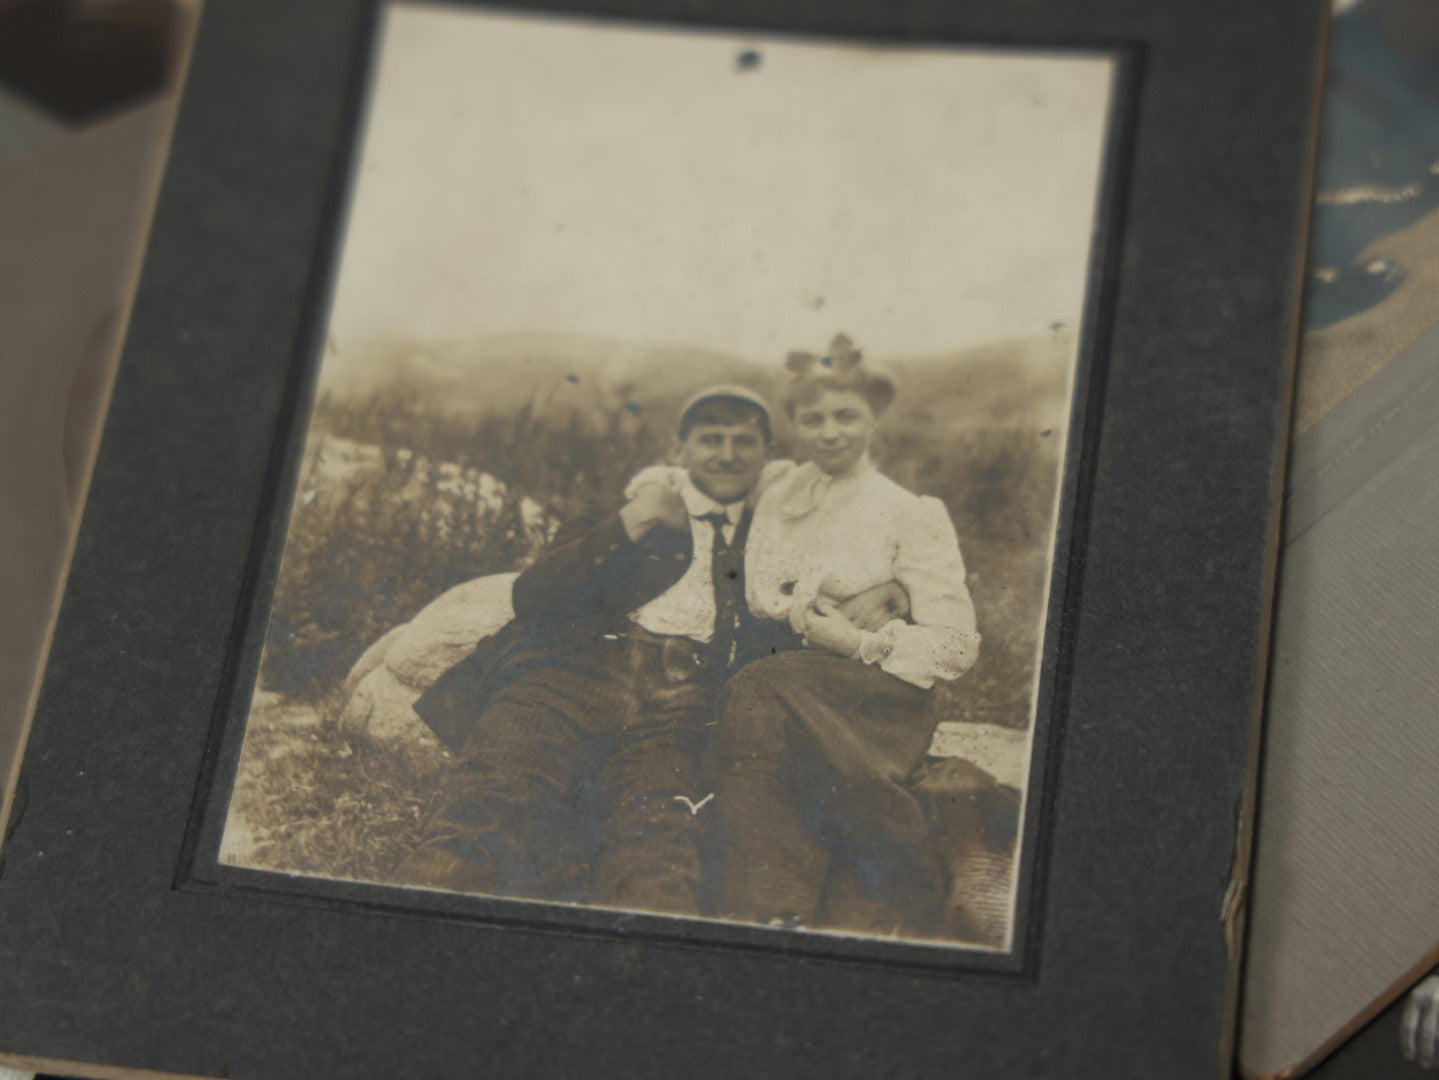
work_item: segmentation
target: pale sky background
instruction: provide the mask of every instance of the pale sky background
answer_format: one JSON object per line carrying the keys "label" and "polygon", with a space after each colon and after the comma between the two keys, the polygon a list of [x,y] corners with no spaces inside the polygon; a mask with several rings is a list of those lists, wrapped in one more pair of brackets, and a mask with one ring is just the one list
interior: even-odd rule
{"label": "pale sky background", "polygon": [[[871,46],[498,15],[472,8],[396,4],[389,9],[330,328],[340,346],[378,340],[459,341],[492,335],[571,334],[651,344],[696,346],[761,360],[798,348],[819,352],[842,329],[874,356],[924,355],[1045,332],[1054,321],[1076,324],[1082,305],[1113,68],[1107,56],[1078,53]],[[751,48],[763,57],[755,70],[740,70],[736,57]]]}

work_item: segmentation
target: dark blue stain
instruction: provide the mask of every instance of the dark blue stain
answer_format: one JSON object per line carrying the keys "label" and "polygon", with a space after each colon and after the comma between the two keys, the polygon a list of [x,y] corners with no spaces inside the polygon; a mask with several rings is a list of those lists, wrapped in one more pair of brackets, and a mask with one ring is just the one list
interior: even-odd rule
{"label": "dark blue stain", "polygon": [[[1433,169],[1439,158],[1439,4],[1420,0],[1364,0],[1334,19],[1317,176],[1318,201],[1313,216],[1310,251],[1311,274],[1306,291],[1306,329],[1317,329],[1361,312],[1392,294],[1406,279],[1406,268],[1386,259],[1360,259],[1360,253],[1381,238],[1407,227],[1439,206],[1439,176]],[[1389,200],[1373,198],[1337,203],[1328,200],[1365,187],[1390,194]]]}

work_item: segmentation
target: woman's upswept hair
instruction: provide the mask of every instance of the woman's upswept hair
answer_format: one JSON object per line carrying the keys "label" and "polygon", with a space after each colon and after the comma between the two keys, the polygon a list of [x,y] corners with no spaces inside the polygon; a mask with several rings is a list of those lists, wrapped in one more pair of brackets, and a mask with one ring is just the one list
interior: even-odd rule
{"label": "woman's upswept hair", "polygon": [[826,390],[855,391],[863,397],[878,417],[895,398],[896,388],[892,376],[881,368],[865,364],[861,351],[854,348],[851,340],[841,332],[832,340],[827,354],[823,356],[802,352],[790,352],[785,361],[791,376],[782,393],[782,404],[788,416],[792,419],[799,405],[812,403]]}

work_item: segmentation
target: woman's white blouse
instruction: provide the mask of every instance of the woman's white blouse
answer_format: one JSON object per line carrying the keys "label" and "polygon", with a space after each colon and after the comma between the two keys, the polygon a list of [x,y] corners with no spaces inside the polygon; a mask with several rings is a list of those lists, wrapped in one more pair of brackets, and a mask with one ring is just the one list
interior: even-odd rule
{"label": "woman's white blouse", "polygon": [[866,633],[857,657],[919,687],[930,688],[936,679],[955,679],[975,662],[980,639],[956,534],[944,504],[936,498],[918,496],[886,477],[865,460],[856,474],[836,480],[812,464],[775,463],[767,468],[746,547],[745,570],[748,605],[757,616],[799,624],[800,616],[821,596],[836,602],[890,581],[897,581],[909,594],[910,621],[894,620],[875,633]]}

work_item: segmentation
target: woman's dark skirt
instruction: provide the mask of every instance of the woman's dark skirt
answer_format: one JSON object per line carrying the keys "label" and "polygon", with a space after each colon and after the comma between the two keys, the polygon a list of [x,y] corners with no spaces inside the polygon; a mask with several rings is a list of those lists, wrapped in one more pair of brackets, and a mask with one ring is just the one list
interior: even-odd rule
{"label": "woman's dark skirt", "polygon": [[805,649],[771,655],[746,666],[726,684],[705,759],[708,781],[714,793],[708,903],[716,917],[766,924],[808,926],[868,933],[929,934],[938,918],[942,881],[925,814],[907,781],[928,750],[936,726],[928,692],[869,665],[817,650]]}

